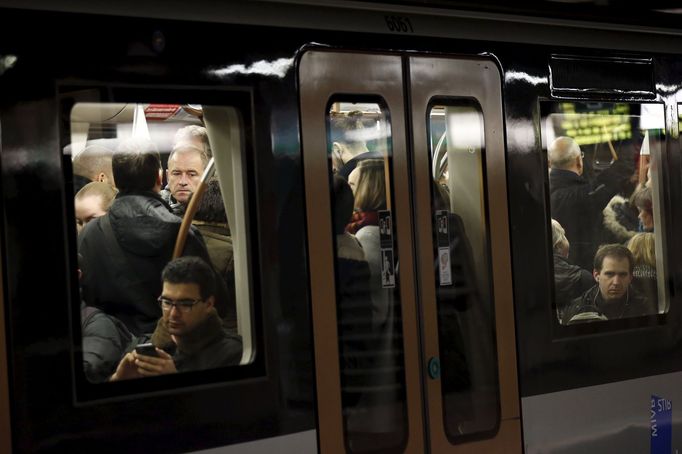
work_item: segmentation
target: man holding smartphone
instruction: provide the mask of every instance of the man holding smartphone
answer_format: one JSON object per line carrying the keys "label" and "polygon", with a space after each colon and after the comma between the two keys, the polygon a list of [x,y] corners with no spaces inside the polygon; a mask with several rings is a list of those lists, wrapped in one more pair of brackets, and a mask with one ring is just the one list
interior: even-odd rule
{"label": "man holding smartphone", "polygon": [[215,309],[215,281],[213,271],[207,263],[198,257],[187,256],[176,259],[168,263],[162,273],[162,293],[158,300],[162,310],[162,317],[159,321],[151,339],[156,355],[152,357],[153,351],[144,351],[146,347],[141,345],[124,356],[110,380],[113,381],[180,372],[216,368],[239,364],[242,351],[241,339],[224,328],[221,320]]}

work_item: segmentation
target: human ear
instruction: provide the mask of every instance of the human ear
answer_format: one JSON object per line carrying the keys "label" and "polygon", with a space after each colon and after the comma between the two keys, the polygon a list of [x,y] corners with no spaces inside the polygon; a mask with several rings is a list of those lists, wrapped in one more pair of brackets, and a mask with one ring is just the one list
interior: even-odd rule
{"label": "human ear", "polygon": [[597,270],[593,270],[593,276],[596,282],[599,282],[599,274],[600,274]]}

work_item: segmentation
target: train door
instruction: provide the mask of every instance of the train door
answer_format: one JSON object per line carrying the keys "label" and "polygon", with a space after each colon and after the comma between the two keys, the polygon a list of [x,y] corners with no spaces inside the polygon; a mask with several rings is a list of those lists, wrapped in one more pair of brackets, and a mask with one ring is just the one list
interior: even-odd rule
{"label": "train door", "polygon": [[513,452],[521,449],[508,234],[500,74],[493,61],[482,59],[435,58],[412,55],[332,52],[312,49],[302,54],[299,64],[300,99],[316,373],[319,444],[321,452]]}

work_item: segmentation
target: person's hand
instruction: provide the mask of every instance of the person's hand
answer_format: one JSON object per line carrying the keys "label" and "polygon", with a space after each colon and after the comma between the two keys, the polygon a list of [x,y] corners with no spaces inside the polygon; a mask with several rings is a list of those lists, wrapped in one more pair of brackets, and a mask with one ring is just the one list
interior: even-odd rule
{"label": "person's hand", "polygon": [[156,348],[159,357],[141,355],[136,352],[132,352],[137,372],[141,376],[154,376],[178,372],[171,356],[163,350]]}
{"label": "person's hand", "polygon": [[138,372],[138,369],[135,364],[135,358],[132,352],[126,354],[119,363],[115,372],[109,379],[109,381],[115,381],[131,379],[137,378],[141,378],[141,376]]}

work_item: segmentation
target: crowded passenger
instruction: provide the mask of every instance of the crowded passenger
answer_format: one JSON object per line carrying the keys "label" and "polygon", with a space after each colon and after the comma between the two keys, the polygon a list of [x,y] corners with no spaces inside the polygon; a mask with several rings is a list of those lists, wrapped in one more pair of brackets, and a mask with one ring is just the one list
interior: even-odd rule
{"label": "crowded passenger", "polygon": [[[115,317],[109,315],[97,308],[87,305],[82,300],[80,310],[81,316],[81,326],[83,370],[87,379],[93,383],[100,383],[106,381],[115,370],[120,359],[125,352],[133,337],[124,324]],[[82,259],[79,253],[78,260],[79,264],[78,275],[80,281],[82,277],[81,263]]]}
{"label": "crowded passenger", "polygon": [[570,244],[561,225],[556,220],[552,219],[552,236],[555,290],[555,298],[557,314],[559,320],[563,320],[563,313],[573,300],[581,295],[594,285],[594,279],[590,272],[570,263],[568,259],[569,256]]}
{"label": "crowded passenger", "polygon": [[85,225],[94,219],[103,216],[109,209],[118,191],[108,183],[100,182],[90,182],[83,187],[76,195],[74,199],[76,222],[78,234],[83,229]]}
{"label": "crowded passenger", "polygon": [[574,300],[571,305],[564,313],[563,324],[569,324],[599,320],[610,320],[641,316],[651,314],[650,303],[632,287],[634,263],[633,255],[625,246],[618,244],[609,244],[600,246],[594,258],[594,267],[593,274],[596,285]]}
{"label": "crowded passenger", "polygon": [[[226,283],[230,298],[235,301],[235,285],[234,268],[233,245],[219,182],[217,178],[212,178],[207,182],[207,187],[192,223],[202,235],[207,248],[211,263],[217,272],[219,277]],[[225,319],[225,323],[231,327],[236,328],[236,319]],[[229,305],[234,307],[234,301]]]}
{"label": "crowded passenger", "polygon": [[635,191],[632,197],[632,201],[638,212],[638,217],[640,224],[640,231],[647,232],[654,232],[653,202],[652,197],[652,190],[648,187],[642,187]]}
{"label": "crowded passenger", "polygon": [[372,308],[369,283],[370,269],[362,248],[355,236],[345,231],[346,226],[353,212],[354,198],[350,187],[345,179],[334,174],[332,188],[332,202],[336,252],[336,290],[341,366],[342,372],[346,378],[342,384],[343,388],[355,390],[342,393],[342,398],[345,407],[355,407],[364,392],[363,387],[368,385],[368,374],[343,373],[355,370],[367,370],[373,360],[368,356],[369,346],[369,335],[372,331]]}
{"label": "crowded passenger", "polygon": [[[204,143],[201,135],[192,135],[188,132],[181,133],[181,129],[176,136],[180,141],[175,143],[168,159],[168,167],[166,171],[166,176],[168,183],[167,188],[162,191],[161,196],[170,206],[174,214],[182,217],[192,195],[196,190],[201,181],[202,176],[210,158],[208,153],[210,149],[208,143]],[[194,139],[189,141],[185,140],[188,135]]]}
{"label": "crowded passenger", "polygon": [[[441,385],[444,398],[457,410],[450,416],[462,422],[475,419],[473,394],[475,385],[472,375],[474,366],[478,366],[477,374],[485,364],[495,363],[485,338],[493,329],[480,329],[474,328],[488,325],[488,317],[476,279],[472,249],[462,218],[451,210],[449,193],[446,186],[433,181],[433,210],[436,215],[445,212],[447,216],[446,223],[450,285],[443,281],[440,269],[443,265],[438,249],[442,246],[437,238],[444,233],[442,227],[434,224],[434,254],[438,319],[438,332],[442,379]],[[489,361],[480,361],[485,356]],[[479,380],[485,375],[479,375]]]}
{"label": "crowded passenger", "polygon": [[638,292],[647,297],[651,304],[654,312],[658,312],[658,293],[656,264],[655,245],[655,237],[653,233],[647,232],[643,232],[635,235],[628,243],[627,247],[632,253],[634,260],[633,276],[634,280],[632,285]]}
{"label": "crowded passenger", "polygon": [[332,169],[344,178],[348,179],[350,174],[362,159],[382,159],[381,153],[374,151],[370,151],[367,146],[365,133],[366,131],[363,121],[363,113],[359,111],[352,111],[345,114],[341,114],[332,118],[332,131],[334,138],[332,145]]}
{"label": "crowded passenger", "polygon": [[[239,364],[242,351],[241,339],[225,328],[215,308],[216,296],[216,286],[214,270],[203,260],[197,257],[188,256],[176,259],[168,263],[161,274],[162,288],[158,302],[162,310],[162,315],[151,338],[156,352],[155,356],[141,354],[134,350],[126,354],[109,380],[114,381],[230,366]],[[147,339],[138,339],[139,344]]]}
{"label": "crowded passenger", "polygon": [[112,159],[113,151],[101,145],[92,144],[87,146],[77,155],[73,159],[74,189],[74,193],[78,193],[83,186],[90,182],[102,182],[115,186],[115,182],[112,171]]}
{"label": "crowded passenger", "polygon": [[178,145],[183,143],[192,145],[203,150],[204,154],[210,159],[212,156],[212,152],[209,141],[207,129],[205,127],[196,125],[188,125],[177,130],[174,139],[174,148]]}
{"label": "crowded passenger", "polygon": [[591,182],[583,177],[584,164],[582,151],[574,139],[567,137],[557,137],[548,148],[548,159],[551,170],[549,175],[551,215],[562,225],[571,244],[570,260],[582,268],[589,269],[593,256],[602,236],[602,211],[615,194],[619,192],[623,181],[632,173],[629,167],[632,163],[628,159],[622,158],[617,160],[607,169],[603,171]]}
{"label": "crowded passenger", "polygon": [[[78,237],[78,248],[83,257],[83,270],[82,295],[87,304],[97,307],[119,318],[135,336],[152,331],[161,315],[161,310],[155,301],[161,290],[159,275],[166,264],[171,258],[181,219],[170,212],[168,205],[159,196],[162,178],[160,157],[152,142],[130,141],[123,144],[112,160],[113,175],[119,191],[107,214],[89,222]],[[209,260],[204,243],[197,231],[193,227],[189,233],[184,251],[185,255],[196,255]]]}
{"label": "crowded passenger", "polygon": [[631,197],[627,198],[617,193],[609,202],[603,211],[603,220],[606,236],[604,240],[611,243],[625,243],[631,239],[640,229],[640,222],[638,218],[638,211],[631,201]]}
{"label": "crowded passenger", "polygon": [[382,287],[382,259],[378,218],[378,211],[386,209],[386,191],[384,161],[380,159],[370,159],[360,161],[357,166],[350,174],[348,181],[354,195],[354,209],[352,219],[347,227],[347,231],[355,236],[361,245],[370,268],[370,287],[373,304],[373,318],[376,326],[383,323],[389,314],[390,298],[389,291]]}
{"label": "crowded passenger", "polygon": [[86,378],[93,383],[105,382],[115,370],[120,359],[133,338],[132,334],[121,321],[99,309],[91,306],[87,306],[82,301],[81,306],[81,321],[83,368]]}

